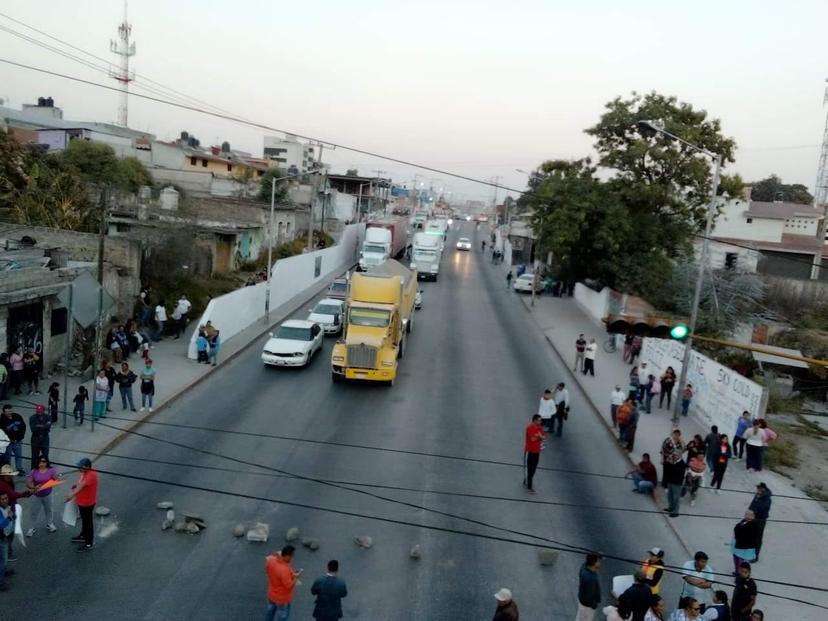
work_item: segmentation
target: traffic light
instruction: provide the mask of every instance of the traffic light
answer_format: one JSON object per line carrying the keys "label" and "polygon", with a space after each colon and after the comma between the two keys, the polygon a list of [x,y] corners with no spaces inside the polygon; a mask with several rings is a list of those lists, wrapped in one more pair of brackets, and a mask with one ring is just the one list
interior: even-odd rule
{"label": "traffic light", "polygon": [[617,334],[630,334],[645,337],[680,340],[686,339],[690,334],[690,329],[684,320],[677,318],[654,316],[630,315],[609,315],[604,319],[608,333]]}

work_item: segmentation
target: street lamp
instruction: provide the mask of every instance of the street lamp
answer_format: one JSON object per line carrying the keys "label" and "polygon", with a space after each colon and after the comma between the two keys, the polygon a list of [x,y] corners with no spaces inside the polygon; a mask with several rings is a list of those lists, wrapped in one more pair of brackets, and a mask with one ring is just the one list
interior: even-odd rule
{"label": "street lamp", "polygon": [[704,269],[709,251],[709,242],[716,206],[716,199],[720,177],[722,156],[688,142],[665,130],[662,124],[655,121],[639,121],[639,126],[664,135],[677,141],[711,158],[715,164],[710,203],[707,212],[705,229],[699,261],[698,271],[691,311],[690,321],[687,327],[685,347],[679,383],[679,392],[676,396],[672,422],[674,426],[678,426],[680,415],[681,400],[680,395],[686,385],[692,350],[693,335],[695,331],[704,276]]}
{"label": "street lamp", "polygon": [[[277,178],[275,175],[272,179],[271,196],[269,221],[268,244],[268,258],[264,316],[266,320],[269,314],[270,306],[271,277],[272,265],[272,255],[274,227],[275,194],[276,182],[306,175],[317,175],[321,173],[320,169],[309,173],[299,173]],[[311,197],[311,216],[313,207],[313,197]]]}

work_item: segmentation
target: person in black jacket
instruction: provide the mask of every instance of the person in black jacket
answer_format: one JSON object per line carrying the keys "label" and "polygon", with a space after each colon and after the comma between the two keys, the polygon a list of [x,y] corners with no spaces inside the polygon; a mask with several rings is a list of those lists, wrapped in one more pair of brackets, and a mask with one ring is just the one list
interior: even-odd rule
{"label": "person in black jacket", "polygon": [[29,418],[31,453],[31,470],[36,469],[39,457],[42,456],[49,460],[50,431],[52,422],[50,418],[46,413],[45,405],[39,404],[35,406],[35,413]]}
{"label": "person in black jacket", "polygon": [[2,408],[2,415],[0,415],[0,428],[8,436],[9,443],[2,463],[6,463],[11,464],[11,460],[14,455],[15,461],[15,466],[18,471],[23,471],[22,447],[22,443],[25,437],[26,429],[26,424],[23,418],[20,414],[13,412],[13,407],[9,404],[5,404]]}
{"label": "person in black jacket", "polygon": [[734,528],[734,536],[732,546],[732,552],[734,564],[734,569],[733,576],[737,576],[743,562],[748,561],[753,561],[756,556],[756,550],[759,539],[759,530],[753,511],[749,510],[745,512],[744,519],[739,522]]}
{"label": "person in black jacket", "polygon": [[599,579],[597,573],[600,567],[602,558],[599,554],[593,553],[588,553],[585,562],[581,568],[579,574],[578,605],[578,619],[591,619],[601,600],[601,592]]}
{"label": "person in black jacket", "polygon": [[760,482],[756,488],[756,494],[750,504],[749,509],[754,512],[755,518],[759,531],[754,562],[758,562],[763,540],[764,531],[769,515],[772,503],[772,492],[764,482]]}
{"label": "person in black jacket", "polygon": [[121,370],[116,374],[115,379],[118,384],[122,403],[123,410],[127,410],[127,403],[132,412],[136,411],[133,399],[133,385],[137,378],[136,374],[130,370],[128,363],[125,362],[121,364]]}
{"label": "person in black jacket", "polygon": [[629,618],[633,621],[643,621],[646,614],[653,602],[653,594],[650,587],[647,583],[647,575],[639,569],[634,572],[634,584],[624,591],[619,598],[618,612],[621,617],[625,619]]}
{"label": "person in black jacket", "polygon": [[347,588],[345,582],[338,577],[339,564],[338,560],[330,560],[327,564],[327,574],[317,579],[313,584],[311,588],[312,595],[317,596],[312,617],[318,621],[336,621],[343,616],[341,604],[341,599],[347,596]]}

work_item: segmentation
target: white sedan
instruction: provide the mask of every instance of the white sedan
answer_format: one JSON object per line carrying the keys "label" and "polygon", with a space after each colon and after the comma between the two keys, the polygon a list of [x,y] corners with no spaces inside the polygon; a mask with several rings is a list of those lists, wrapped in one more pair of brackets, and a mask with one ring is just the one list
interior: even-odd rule
{"label": "white sedan", "polygon": [[281,324],[275,333],[270,333],[270,338],[263,348],[262,357],[263,363],[268,366],[308,366],[314,354],[322,349],[324,332],[320,326],[314,322],[302,320],[288,320]]}
{"label": "white sedan", "polygon": [[471,242],[468,238],[462,237],[458,240],[456,246],[457,250],[462,250],[471,251]]}
{"label": "white sedan", "polygon": [[337,334],[341,332],[344,309],[344,302],[341,300],[326,298],[316,304],[309,314],[308,320],[321,326],[325,334]]}
{"label": "white sedan", "polygon": [[[533,285],[534,275],[530,273],[525,273],[513,281],[513,291],[520,292],[527,292],[531,293]],[[535,288],[536,293],[540,292],[542,288],[540,281]]]}

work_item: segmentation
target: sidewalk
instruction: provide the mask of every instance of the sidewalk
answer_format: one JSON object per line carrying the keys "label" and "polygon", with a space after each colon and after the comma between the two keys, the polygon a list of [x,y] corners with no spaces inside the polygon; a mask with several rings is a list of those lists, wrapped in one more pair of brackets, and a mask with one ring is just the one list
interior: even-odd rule
{"label": "sidewalk", "polygon": [[[804,524],[773,523],[774,519],[825,523],[828,519],[828,513],[820,503],[810,499],[783,476],[768,470],[758,473],[747,473],[744,461],[732,461],[726,471],[721,496],[706,488],[700,489],[694,508],[689,505],[689,496],[682,499],[680,518],[665,517],[688,553],[687,559],[668,559],[668,564],[679,565],[690,559],[696,550],[705,550],[715,572],[732,573],[730,546],[732,530],[749,505],[757,483],[764,481],[774,493],[794,496],[798,498],[774,498],[769,521],[766,528],[760,562],[754,566],[753,575],[761,591],[792,597],[828,606],[828,594],[776,585],[762,585],[762,578],[812,586],[825,585],[824,570],[828,565],[827,527]],[[603,351],[602,344],[606,337],[604,326],[596,324],[580,309],[572,298],[537,297],[533,309],[528,296],[522,296],[523,302],[548,341],[570,371],[567,384],[573,379],[611,431],[610,395],[616,383],[626,390],[630,367],[623,362],[621,349],[611,355]],[[635,439],[635,449],[630,455],[631,465],[640,461],[642,452],[649,452],[661,475],[659,452],[662,442],[670,434],[672,413],[664,409],[659,410],[654,402],[651,416],[641,412]],[[766,619],[825,620],[827,611],[759,594],[756,607],[764,610]],[[579,332],[599,343],[595,364],[596,378],[573,372],[575,341]],[[693,416],[682,417],[679,425],[685,442],[698,432],[703,437],[710,431],[702,428]],[[732,520],[692,517],[693,514],[731,516]],[[659,493],[660,508],[666,507],[665,494]],[[735,429],[721,429],[731,438]],[[732,580],[719,577],[722,582],[732,584]]]}
{"label": "sidewalk", "polygon": [[[261,320],[222,343],[216,368],[187,358],[189,338],[196,326],[197,319],[191,322],[185,335],[178,340],[168,337],[153,346],[149,354],[157,373],[153,412],[134,412],[123,410],[117,386],[111,402],[109,417],[132,419],[130,421],[103,419],[105,425],[96,423],[93,432],[91,427],[92,398],[94,391],[92,379],[82,382],[78,377],[68,377],[68,386],[64,386],[62,372],[40,381],[40,395],[10,395],[8,400],[27,422],[37,403],[48,404],[48,387],[53,381],[61,384],[61,407],[58,422],[52,426],[50,458],[58,463],[73,464],[86,455],[92,459],[111,450],[127,435],[124,431],[135,429],[199,383],[212,375],[249,347],[261,341],[265,334],[327,288],[334,277],[319,283],[270,312],[268,318]],[[91,397],[86,406],[85,421],[82,426],[75,423],[72,413],[72,398],[81,384],[85,385]],[[127,361],[138,375],[145,364],[138,354],[133,354]],[[68,389],[66,429],[63,428],[63,394]],[[140,390],[137,382],[133,389],[135,407],[140,410]],[[24,462],[27,471],[30,465],[28,445],[26,445]]]}

